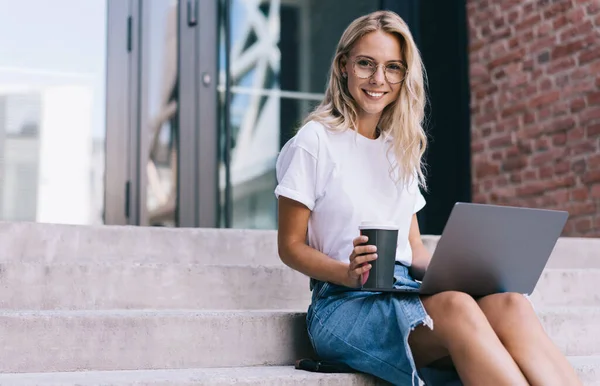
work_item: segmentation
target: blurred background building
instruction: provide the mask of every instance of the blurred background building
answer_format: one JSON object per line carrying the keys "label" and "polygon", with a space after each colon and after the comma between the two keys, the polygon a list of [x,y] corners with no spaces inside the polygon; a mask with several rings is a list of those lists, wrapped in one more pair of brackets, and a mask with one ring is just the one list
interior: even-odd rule
{"label": "blurred background building", "polygon": [[409,24],[423,56],[429,80],[428,130],[431,142],[427,156],[429,181],[428,206],[418,215],[423,233],[440,234],[456,200],[569,210],[571,216],[564,235],[600,237],[600,0],[459,1],[371,0],[0,0],[0,220],[83,224],[119,224],[190,227],[200,226],[275,229],[277,213],[274,166],[278,151],[322,97],[335,47],[344,28],[356,17],[378,9],[390,9],[400,14]]}

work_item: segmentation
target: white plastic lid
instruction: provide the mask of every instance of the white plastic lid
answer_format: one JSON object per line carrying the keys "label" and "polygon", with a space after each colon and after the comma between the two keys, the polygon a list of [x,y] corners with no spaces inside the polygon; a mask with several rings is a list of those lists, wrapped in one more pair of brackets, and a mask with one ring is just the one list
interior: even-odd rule
{"label": "white plastic lid", "polygon": [[398,226],[390,222],[381,222],[363,221],[359,226],[359,230],[370,229],[392,230],[398,230],[399,228]]}

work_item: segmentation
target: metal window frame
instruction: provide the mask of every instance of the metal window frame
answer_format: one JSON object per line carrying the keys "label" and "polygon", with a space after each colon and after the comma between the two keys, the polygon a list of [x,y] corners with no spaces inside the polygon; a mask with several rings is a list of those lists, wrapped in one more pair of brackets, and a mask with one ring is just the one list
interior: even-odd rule
{"label": "metal window frame", "polygon": [[[198,190],[197,223],[197,227],[216,227],[218,222],[218,135],[219,131],[218,120],[218,8],[217,1],[202,2],[202,12],[199,19],[199,27],[197,28],[198,64],[197,72],[200,76],[197,80],[198,95],[197,124],[199,135],[198,141],[196,142],[198,158],[196,164],[198,168],[196,186]],[[195,0],[199,7],[201,0]]]}
{"label": "metal window frame", "polygon": [[217,109],[218,57],[218,0],[203,1],[200,13],[200,0],[180,0],[179,9],[179,115],[178,190],[178,201],[177,214],[179,227],[216,227],[218,216],[218,175],[217,171],[218,121]]}
{"label": "metal window frame", "polygon": [[178,47],[179,106],[178,171],[177,182],[178,186],[177,209],[177,222],[180,227],[193,227],[196,223],[196,194],[195,183],[196,179],[195,172],[195,145],[197,141],[195,129],[196,123],[195,103],[196,99],[196,70],[195,65],[197,48],[195,39],[196,25],[188,25],[188,6],[189,0],[179,0],[179,13],[178,30],[179,34]]}
{"label": "metal window frame", "polygon": [[131,0],[131,8],[130,12],[131,18],[131,32],[129,36],[131,50],[129,64],[129,96],[128,100],[130,112],[129,119],[129,142],[128,151],[129,158],[128,167],[129,172],[128,195],[128,211],[129,213],[128,224],[133,225],[140,225],[141,207],[140,203],[142,195],[142,185],[141,181],[145,173],[142,173],[141,162],[141,132],[140,125],[141,108],[142,104],[141,81],[141,46],[143,39],[141,18],[142,0]]}
{"label": "metal window frame", "polygon": [[133,44],[133,37],[137,35],[135,28],[137,19],[133,0],[107,0],[107,48],[106,79],[106,118],[104,219],[105,225],[120,225],[133,224],[135,218],[132,214],[134,193],[132,186],[133,178],[131,160],[132,135],[134,110],[132,104],[132,76],[135,72],[134,62],[137,44]]}

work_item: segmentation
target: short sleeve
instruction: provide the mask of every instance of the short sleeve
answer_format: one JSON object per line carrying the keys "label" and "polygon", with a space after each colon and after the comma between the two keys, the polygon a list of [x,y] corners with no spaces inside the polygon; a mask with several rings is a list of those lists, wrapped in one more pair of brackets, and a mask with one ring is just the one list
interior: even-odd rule
{"label": "short sleeve", "polygon": [[418,212],[425,207],[426,203],[426,201],[419,188],[417,188],[417,196],[415,201],[415,205],[413,210],[413,214]]}
{"label": "short sleeve", "polygon": [[417,173],[415,171],[414,177],[410,183],[409,191],[415,195],[413,211],[413,214],[417,213],[425,207],[426,201],[422,193],[419,185]]}
{"label": "short sleeve", "polygon": [[299,202],[303,204],[311,210],[314,208],[316,199],[317,159],[304,148],[291,143],[288,143],[282,150],[278,158],[276,165],[277,184],[275,191],[276,198],[283,196]]}

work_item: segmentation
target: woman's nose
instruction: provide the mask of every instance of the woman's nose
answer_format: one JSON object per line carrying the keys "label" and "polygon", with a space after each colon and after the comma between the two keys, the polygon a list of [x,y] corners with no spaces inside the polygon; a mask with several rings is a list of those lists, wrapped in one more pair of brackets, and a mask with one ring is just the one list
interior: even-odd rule
{"label": "woman's nose", "polygon": [[372,78],[376,83],[377,84],[384,84],[385,82],[385,70],[383,66],[377,66]]}

